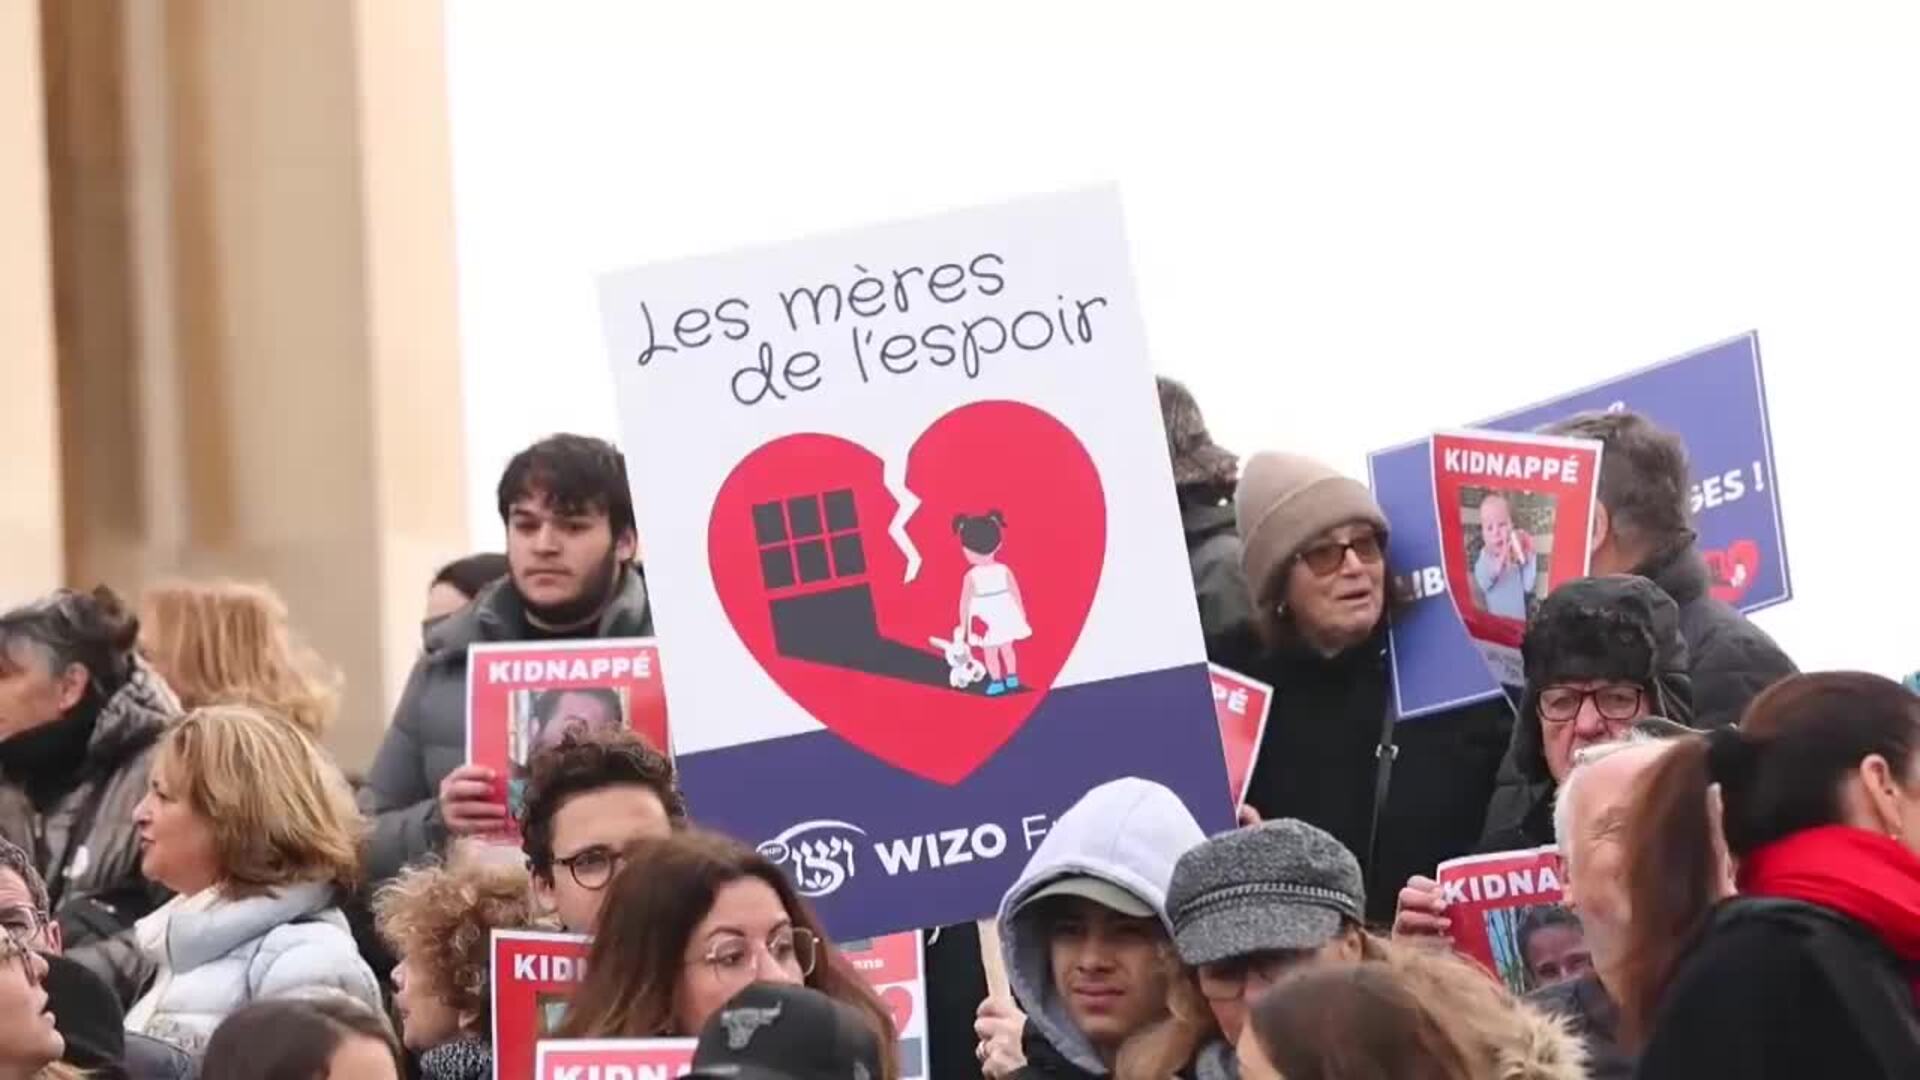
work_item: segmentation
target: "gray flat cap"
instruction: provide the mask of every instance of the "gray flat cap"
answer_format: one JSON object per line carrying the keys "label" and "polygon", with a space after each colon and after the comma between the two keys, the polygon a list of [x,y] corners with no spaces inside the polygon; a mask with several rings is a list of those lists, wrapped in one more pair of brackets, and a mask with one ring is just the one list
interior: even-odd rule
{"label": "gray flat cap", "polygon": [[1359,862],[1347,848],[1325,831],[1295,819],[1282,819],[1222,834],[1187,852],[1177,863],[1168,897],[1168,911],[1175,928],[1175,944],[1185,964],[1199,966],[1262,951],[1316,949],[1335,939],[1346,922],[1362,923],[1365,907],[1364,886]]}

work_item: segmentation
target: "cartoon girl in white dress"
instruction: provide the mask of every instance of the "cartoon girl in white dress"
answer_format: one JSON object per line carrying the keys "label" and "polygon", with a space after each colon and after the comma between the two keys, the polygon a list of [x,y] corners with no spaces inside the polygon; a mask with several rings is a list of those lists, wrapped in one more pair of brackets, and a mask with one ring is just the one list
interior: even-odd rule
{"label": "cartoon girl in white dress", "polygon": [[[1017,580],[1011,568],[997,560],[1006,523],[1001,511],[994,510],[980,516],[956,515],[953,526],[971,568],[963,578],[959,607],[959,624],[969,644],[980,648],[990,681],[986,689],[987,696],[998,696],[1020,687],[1014,643],[1029,638],[1032,634]],[[984,631],[975,633],[972,627],[976,619],[985,624]]]}

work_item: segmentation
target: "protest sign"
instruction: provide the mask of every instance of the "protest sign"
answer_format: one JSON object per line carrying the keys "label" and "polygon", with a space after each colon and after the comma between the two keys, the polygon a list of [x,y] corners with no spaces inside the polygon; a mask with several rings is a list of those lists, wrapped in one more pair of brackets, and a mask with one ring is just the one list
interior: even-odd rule
{"label": "protest sign", "polygon": [[1052,819],[1092,786],[1130,774],[1166,783],[1211,830],[1232,823],[1188,563],[1114,192],[1097,189],[834,235],[768,249],[618,272],[600,281],[603,319],[661,639],[683,788],[702,822],[757,842],[787,869],[838,938],[856,938],[977,918],[991,912]]}
{"label": "protest sign", "polygon": [[842,943],[839,948],[849,962],[863,977],[891,1012],[899,1041],[897,1047],[901,1067],[900,1080],[918,1080],[929,1075],[923,935],[917,930],[869,940]]}
{"label": "protest sign", "polygon": [[690,1072],[698,1040],[684,1039],[624,1039],[542,1040],[537,1044],[534,1076],[539,1080],[673,1080]]}
{"label": "protest sign", "polygon": [[492,990],[493,1076],[497,1080],[529,1076],[535,1068],[537,1042],[554,1033],[564,1018],[567,1004],[577,983],[584,977],[590,939],[581,935],[495,929],[491,934],[490,983]]}
{"label": "protest sign", "polygon": [[[1693,480],[1691,504],[1701,552],[1709,568],[1714,595],[1748,614],[1790,599],[1791,587],[1757,335],[1751,333],[1471,426],[1524,433],[1583,412],[1632,410],[1679,436],[1687,445]],[[1427,438],[1369,455],[1370,485],[1393,527],[1389,556],[1403,604],[1389,632],[1397,707],[1403,720],[1497,696],[1499,684],[1488,674],[1446,594],[1439,533],[1432,512],[1434,496]]]}
{"label": "protest sign", "polygon": [[567,734],[585,730],[631,728],[663,752],[670,752],[669,731],[657,649],[652,639],[602,639],[564,642],[481,643],[470,646],[467,688],[467,761],[494,769],[510,812],[508,830],[498,839],[519,843],[518,826],[532,755],[538,750],[559,745]]}
{"label": "protest sign", "polygon": [[1245,803],[1254,764],[1257,760],[1271,709],[1272,687],[1217,665],[1211,665],[1210,670],[1217,720],[1222,741],[1230,791],[1236,806]]}
{"label": "protest sign", "polygon": [[1482,431],[1439,433],[1430,438],[1435,512],[1449,592],[1468,635],[1498,682],[1517,688],[1525,684],[1520,648],[1528,619],[1535,608],[1558,585],[1587,575],[1590,538],[1602,450],[1599,442]]}
{"label": "protest sign", "polygon": [[1561,861],[1556,847],[1550,847],[1473,856],[1442,863],[1436,875],[1446,900],[1455,950],[1497,974],[1515,994],[1522,994],[1584,973],[1592,967],[1580,922],[1562,906]]}

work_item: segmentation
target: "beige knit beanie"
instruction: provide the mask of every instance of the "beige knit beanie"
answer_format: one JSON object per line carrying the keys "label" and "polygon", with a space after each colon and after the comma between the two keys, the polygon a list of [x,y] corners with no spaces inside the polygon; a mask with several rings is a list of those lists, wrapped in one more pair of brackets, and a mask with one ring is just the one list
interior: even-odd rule
{"label": "beige knit beanie", "polygon": [[1299,455],[1264,451],[1250,458],[1243,467],[1235,495],[1237,527],[1243,545],[1242,562],[1247,581],[1256,592],[1264,588],[1270,577],[1320,534],[1351,522],[1368,522],[1386,535],[1389,524],[1367,487],[1314,459]]}

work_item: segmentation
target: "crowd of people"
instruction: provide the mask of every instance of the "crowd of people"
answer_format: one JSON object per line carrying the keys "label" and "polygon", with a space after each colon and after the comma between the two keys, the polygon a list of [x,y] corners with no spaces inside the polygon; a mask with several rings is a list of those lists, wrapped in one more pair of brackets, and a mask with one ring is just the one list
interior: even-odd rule
{"label": "crowd of people", "polygon": [[[983,964],[973,926],[940,928],[928,955],[929,1037],[934,1078],[1355,1079],[1920,1077],[1920,695],[1877,675],[1799,672],[1766,634],[1712,596],[1689,522],[1686,448],[1633,412],[1577,417],[1553,429],[1604,443],[1590,577],[1561,585],[1533,611],[1523,643],[1523,693],[1404,722],[1396,713],[1385,635],[1403,601],[1390,570],[1393,526],[1364,485],[1309,457],[1269,451],[1241,460],[1213,443],[1191,394],[1162,379],[1165,426],[1209,657],[1275,688],[1239,829],[1208,837],[1172,790],[1136,777],[1073,793],[998,909],[1000,955]],[[782,871],[748,843],[700,828],[665,750],[628,731],[559,730],[538,748],[517,799],[519,852],[500,859],[508,780],[466,760],[466,650],[475,643],[648,636],[654,627],[623,458],[603,440],[560,434],[515,456],[497,488],[506,552],[452,562],[429,583],[421,651],[372,767],[351,780],[320,744],[339,710],[339,674],[302,644],[271,589],[223,582],[168,582],[129,606],[109,590],[59,590],[0,616],[0,1077],[492,1077],[488,936],[497,929],[559,929],[592,936],[585,977],[567,1004],[560,1038],[697,1037],[695,1075],[901,1077],[894,1019]],[[1522,948],[1535,990],[1520,996],[1447,947],[1455,925],[1434,868],[1456,856],[1547,845],[1562,853],[1567,912],[1530,921]],[[990,991],[985,969],[1004,966],[1007,990]]]}

